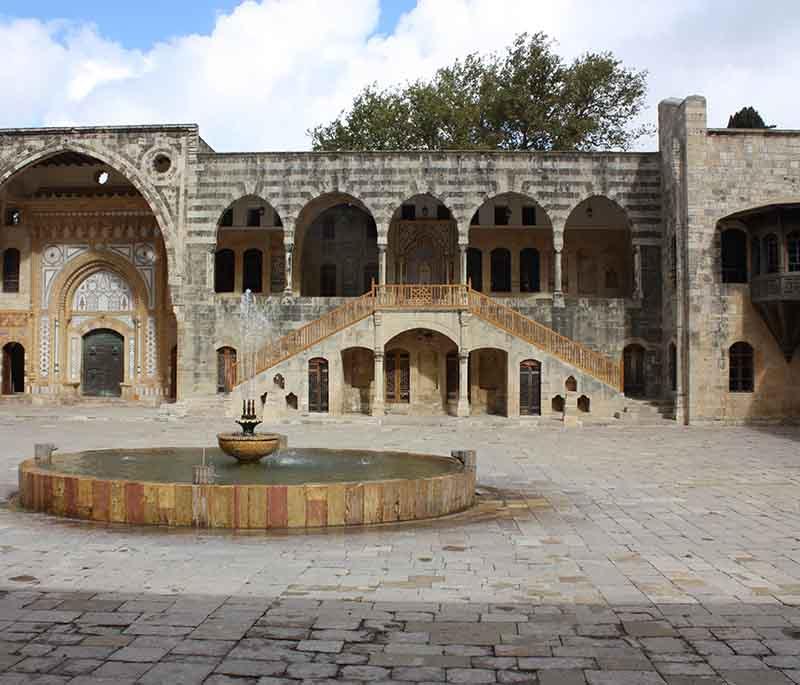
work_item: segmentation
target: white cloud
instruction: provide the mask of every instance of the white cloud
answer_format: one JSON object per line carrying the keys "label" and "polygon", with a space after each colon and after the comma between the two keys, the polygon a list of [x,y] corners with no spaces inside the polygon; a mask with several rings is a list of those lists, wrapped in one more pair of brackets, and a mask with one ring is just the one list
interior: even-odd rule
{"label": "white cloud", "polygon": [[768,121],[787,127],[800,127],[792,74],[800,73],[800,47],[796,40],[800,4],[787,0],[767,13],[757,2],[724,3],[611,1],[601,8],[589,0],[571,0],[555,4],[533,0],[420,0],[389,35],[374,35],[379,16],[378,0],[249,0],[218,18],[211,34],[180,36],[143,51],[129,50],[104,38],[95,26],[21,19],[0,21],[0,83],[6,106],[0,108],[0,126],[72,124],[198,122],[203,136],[218,150],[305,149],[309,143],[305,130],[335,117],[364,85],[373,81],[388,84],[428,76],[437,68],[471,51],[501,50],[519,31],[544,31],[558,40],[558,51],[570,58],[588,50],[611,50],[629,66],[650,70],[649,109],[644,118],[654,122],[658,99],[697,93],[708,96],[711,125],[724,126],[730,113],[747,103],[756,106]]}

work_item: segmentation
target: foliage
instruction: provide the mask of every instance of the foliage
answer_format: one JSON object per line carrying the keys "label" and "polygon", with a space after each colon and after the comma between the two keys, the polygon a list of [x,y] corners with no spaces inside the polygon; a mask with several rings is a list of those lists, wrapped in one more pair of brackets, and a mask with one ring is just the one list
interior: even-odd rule
{"label": "foliage", "polygon": [[552,50],[552,42],[543,33],[519,35],[503,55],[474,53],[436,72],[433,78],[385,88],[373,83],[356,96],[350,109],[329,123],[309,130],[314,150],[443,150],[448,149],[563,150],[629,149],[637,139],[654,131],[651,127],[630,125],[642,111],[646,90],[646,72],[629,70],[610,53],[587,53],[568,64]]}
{"label": "foliage", "polygon": [[755,129],[772,128],[771,126],[767,126],[758,111],[750,106],[742,108],[737,112],[729,117],[727,128],[748,128]]}

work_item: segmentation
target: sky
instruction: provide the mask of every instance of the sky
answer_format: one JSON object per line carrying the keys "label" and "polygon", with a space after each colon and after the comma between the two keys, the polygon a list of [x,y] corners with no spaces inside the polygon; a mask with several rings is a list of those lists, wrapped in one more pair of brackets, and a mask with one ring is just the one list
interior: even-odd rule
{"label": "sky", "polygon": [[[800,113],[797,77],[800,71],[800,1],[773,0],[768,11],[757,0],[605,0],[423,0],[173,0],[122,2],[111,0],[0,0],[0,93],[0,127],[109,124],[199,123],[202,137],[218,151],[309,149],[308,129],[335,118],[365,85],[376,82],[384,86],[430,76],[435,70],[472,51],[500,51],[521,31],[548,33],[556,42],[555,50],[568,60],[588,51],[611,51],[628,67],[648,70],[649,93],[641,122],[655,124],[659,99],[699,94],[708,98],[709,126],[726,126],[728,115],[746,105],[756,106],[768,124],[800,130]],[[640,142],[640,149],[656,149],[654,137]]]}

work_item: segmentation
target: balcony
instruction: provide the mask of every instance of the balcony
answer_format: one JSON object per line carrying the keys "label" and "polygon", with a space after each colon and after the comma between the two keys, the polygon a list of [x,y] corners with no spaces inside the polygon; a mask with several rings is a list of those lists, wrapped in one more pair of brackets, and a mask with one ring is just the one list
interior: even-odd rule
{"label": "balcony", "polygon": [[766,274],[753,277],[750,285],[751,299],[779,344],[787,362],[791,361],[794,352],[800,343],[800,272]]}
{"label": "balcony", "polygon": [[751,298],[754,303],[788,301],[800,301],[800,272],[791,272],[789,273],[778,273],[754,276],[751,283]]}

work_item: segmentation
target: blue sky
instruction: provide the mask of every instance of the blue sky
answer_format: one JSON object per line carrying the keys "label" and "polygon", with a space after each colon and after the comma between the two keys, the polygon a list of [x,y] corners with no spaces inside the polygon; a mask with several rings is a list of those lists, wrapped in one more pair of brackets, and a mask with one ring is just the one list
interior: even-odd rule
{"label": "blue sky", "polygon": [[[45,21],[56,19],[66,19],[81,23],[94,23],[105,37],[128,48],[148,49],[154,43],[176,36],[194,33],[207,34],[213,29],[216,17],[221,13],[229,13],[243,0],[141,0],[130,2],[115,0],[75,0],[71,2],[63,0],[0,0],[0,17],[11,18],[35,18]],[[387,34],[392,32],[400,16],[414,8],[417,0],[381,0],[380,18],[376,33]]]}

